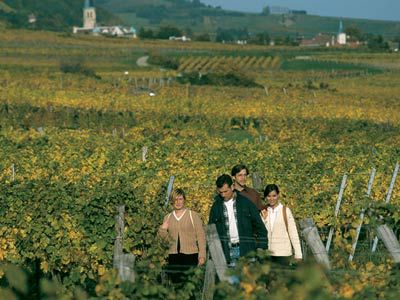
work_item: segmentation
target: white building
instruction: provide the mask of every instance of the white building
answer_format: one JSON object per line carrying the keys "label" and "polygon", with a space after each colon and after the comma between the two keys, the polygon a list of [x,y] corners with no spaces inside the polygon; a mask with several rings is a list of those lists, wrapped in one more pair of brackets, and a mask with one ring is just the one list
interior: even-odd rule
{"label": "white building", "polygon": [[270,14],[278,15],[283,14],[288,14],[290,13],[290,9],[287,7],[275,6],[271,6],[269,7],[270,9]]}
{"label": "white building", "polygon": [[96,36],[103,35],[107,36],[120,37],[124,37],[137,38],[136,31],[133,27],[119,26],[97,26],[99,27],[95,27],[92,31],[92,34]]}
{"label": "white building", "polygon": [[31,24],[35,23],[37,21],[36,17],[32,12],[28,17],[28,22]]}
{"label": "white building", "polygon": [[92,31],[96,26],[96,10],[93,3],[93,0],[85,0],[83,10],[83,27],[78,27],[74,26],[73,28],[73,32],[74,34],[81,33],[85,33],[87,34],[92,32]]}
{"label": "white building", "polygon": [[184,36],[179,37],[171,36],[170,35],[169,40],[173,41],[177,41],[188,42],[192,40],[188,37]]}
{"label": "white building", "polygon": [[91,29],[95,28],[96,24],[96,8],[95,8],[92,0],[85,0],[85,4],[83,10],[83,28]]}
{"label": "white building", "polygon": [[343,32],[343,26],[342,21],[340,21],[338,34],[337,35],[337,43],[340,45],[346,45],[347,41],[347,38],[346,33]]}

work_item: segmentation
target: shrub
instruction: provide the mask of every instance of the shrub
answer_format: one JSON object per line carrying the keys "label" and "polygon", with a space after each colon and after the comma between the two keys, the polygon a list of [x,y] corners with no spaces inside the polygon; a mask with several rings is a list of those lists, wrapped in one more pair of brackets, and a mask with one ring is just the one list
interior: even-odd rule
{"label": "shrub", "polygon": [[219,66],[217,71],[204,74],[196,72],[185,73],[180,77],[178,78],[178,82],[183,83],[189,83],[195,85],[205,85],[228,86],[258,87],[262,87],[255,82],[255,78],[250,75],[250,74],[235,66],[227,64]]}
{"label": "shrub", "polygon": [[199,41],[209,41],[207,42],[211,41],[211,38],[209,34],[208,33],[204,33],[202,34],[196,35],[194,38],[194,40]]}
{"label": "shrub", "polygon": [[165,55],[163,55],[156,53],[154,53],[150,55],[150,63],[156,65],[158,65],[164,68],[177,70],[179,66],[179,59],[174,57],[170,57]]}
{"label": "shrub", "polygon": [[74,60],[69,60],[61,61],[60,64],[60,70],[61,72],[66,73],[81,74],[88,77],[92,77],[97,79],[101,79],[101,77],[100,76],[96,74],[94,70],[87,67],[82,60],[78,59],[72,59]]}

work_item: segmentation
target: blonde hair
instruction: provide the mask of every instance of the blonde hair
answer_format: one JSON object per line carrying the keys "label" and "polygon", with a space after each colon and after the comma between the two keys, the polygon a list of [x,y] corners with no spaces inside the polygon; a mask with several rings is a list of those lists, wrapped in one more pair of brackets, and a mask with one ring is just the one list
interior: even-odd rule
{"label": "blonde hair", "polygon": [[185,201],[186,199],[185,193],[182,188],[177,188],[175,189],[171,192],[169,200],[170,200],[170,203],[174,203],[174,201],[178,196],[182,196],[184,199]]}

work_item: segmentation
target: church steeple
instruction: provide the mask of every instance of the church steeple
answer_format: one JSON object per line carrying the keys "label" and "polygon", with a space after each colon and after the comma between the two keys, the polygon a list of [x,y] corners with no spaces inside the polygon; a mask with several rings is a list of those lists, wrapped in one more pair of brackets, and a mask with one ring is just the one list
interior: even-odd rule
{"label": "church steeple", "polygon": [[92,0],[85,0],[84,7],[85,8],[89,8],[94,7],[94,1]]}
{"label": "church steeple", "polygon": [[92,0],[85,0],[84,4],[83,13],[83,27],[87,29],[92,29],[96,27],[96,10],[94,6],[94,1]]}
{"label": "church steeple", "polygon": [[338,34],[344,33],[343,32],[343,25],[342,20],[340,20],[339,27],[339,29]]}

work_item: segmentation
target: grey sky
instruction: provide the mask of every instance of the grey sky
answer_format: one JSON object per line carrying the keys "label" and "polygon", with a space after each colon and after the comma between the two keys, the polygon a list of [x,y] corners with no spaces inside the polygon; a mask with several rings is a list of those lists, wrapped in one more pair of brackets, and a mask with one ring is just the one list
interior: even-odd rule
{"label": "grey sky", "polygon": [[281,6],[299,10],[306,10],[310,14],[325,16],[332,16],[358,18],[382,20],[389,20],[400,21],[400,0],[296,0],[239,0],[200,0],[204,3],[214,5],[220,5],[222,8],[243,11],[256,12],[261,12],[262,8],[267,5],[272,6]]}

